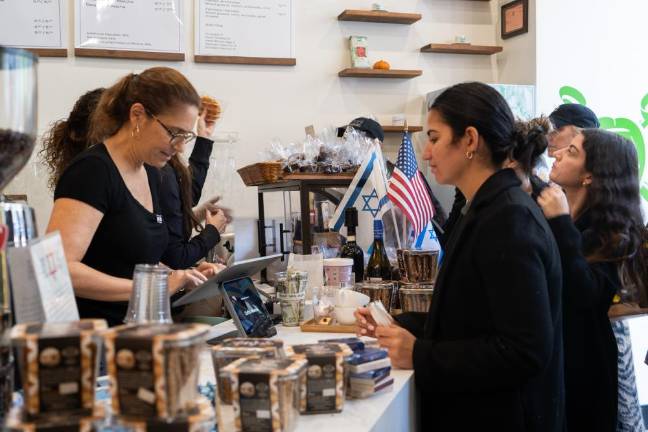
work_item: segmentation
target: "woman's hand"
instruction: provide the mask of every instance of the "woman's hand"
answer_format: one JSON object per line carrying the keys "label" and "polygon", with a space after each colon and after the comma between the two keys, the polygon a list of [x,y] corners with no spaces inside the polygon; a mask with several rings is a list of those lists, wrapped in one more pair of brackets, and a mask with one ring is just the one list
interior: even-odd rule
{"label": "woman's hand", "polygon": [[210,139],[214,132],[216,120],[212,120],[207,118],[207,110],[203,109],[201,113],[199,114],[197,122],[197,136]]}
{"label": "woman's hand", "polygon": [[223,264],[211,263],[203,261],[195,268],[201,273],[208,278],[215,275],[221,271],[226,268]]}
{"label": "woman's hand", "polygon": [[374,332],[377,326],[370,313],[369,309],[365,307],[361,307],[356,309],[354,315],[356,319],[357,335],[362,336],[375,337]]}
{"label": "woman's hand", "polygon": [[189,269],[185,270],[175,270],[170,273],[168,279],[168,290],[171,295],[179,291],[193,288],[205,282],[208,278],[198,270],[194,269]]}
{"label": "woman's hand", "polygon": [[552,185],[544,189],[537,200],[546,218],[551,219],[560,216],[570,214],[569,204],[566,196],[563,190],[558,185]]}
{"label": "woman's hand", "polygon": [[396,325],[378,326],[375,331],[375,335],[381,347],[386,348],[393,366],[403,369],[413,369],[413,351],[416,338],[410,332],[403,328]]}
{"label": "woman's hand", "polygon": [[225,230],[228,224],[228,222],[224,212],[220,209],[213,212],[208,209],[205,212],[205,218],[206,224],[214,226],[218,231],[221,235]]}
{"label": "woman's hand", "polygon": [[227,219],[228,225],[232,220],[232,213],[229,208],[223,207],[217,205],[221,198],[220,196],[213,196],[198,206],[194,208],[194,214],[199,221],[201,222],[205,220],[205,210],[210,210],[211,212],[215,212],[221,209],[225,215]]}

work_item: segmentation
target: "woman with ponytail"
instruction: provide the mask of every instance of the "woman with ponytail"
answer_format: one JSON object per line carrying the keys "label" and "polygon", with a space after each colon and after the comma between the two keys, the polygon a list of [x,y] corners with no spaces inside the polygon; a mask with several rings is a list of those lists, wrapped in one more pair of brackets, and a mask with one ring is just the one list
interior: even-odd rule
{"label": "woman with ponytail", "polygon": [[[531,196],[536,201],[541,191],[549,185],[533,173],[548,146],[547,136],[551,129],[551,124],[548,118],[542,116],[526,122],[522,121],[516,121],[513,135],[514,145],[510,154],[503,163],[503,168],[510,168],[514,170],[521,183],[521,188]],[[460,190],[455,188],[455,199],[450,214],[443,227],[444,233],[439,236],[441,244],[445,246],[456,223],[461,215],[461,209],[466,205],[466,199]]]}
{"label": "woman with ponytail", "polygon": [[77,100],[67,119],[56,121],[44,135],[42,148],[40,152],[41,161],[46,164],[49,171],[48,185],[51,190],[55,188],[61,175],[75,157],[89,147],[88,138],[90,123],[90,118],[98,103],[104,88],[97,88],[86,93]]}
{"label": "woman with ponytail", "polygon": [[[566,406],[568,430],[617,431],[617,346],[608,315],[620,309],[626,313],[648,306],[648,250],[645,246],[648,236],[641,217],[637,155],[635,147],[629,140],[611,132],[595,129],[585,129],[578,133],[569,145],[553,154],[556,160],[551,171],[551,180],[557,184],[544,190],[538,200],[558,243],[563,269]],[[630,303],[634,308],[623,308]]]}
{"label": "woman with ponytail", "polygon": [[[191,83],[178,71],[164,67],[155,67],[138,74],[130,74],[103,92],[93,113],[86,142],[92,145],[67,164],[62,163],[54,194],[54,204],[47,231],[60,231],[81,317],[105,318],[112,327],[123,322],[132,288],[132,275],[136,264],[158,264],[168,244],[168,234],[159,201],[160,170],[196,136],[192,131],[198,116],[200,98]],[[169,277],[169,292],[173,293],[205,281],[207,277],[195,270],[173,271]]]}
{"label": "woman with ponytail", "polygon": [[366,308],[355,312],[360,335],[376,336],[381,346],[387,348],[394,367],[414,369],[421,410],[421,430],[458,431],[490,430],[507,431],[564,431],[564,405],[560,257],[550,229],[540,209],[523,189],[515,171],[501,167],[521,143],[534,143],[545,138],[517,127],[509,106],[498,92],[488,85],[473,82],[455,85],[443,92],[430,107],[428,115],[428,142],[424,154],[438,183],[455,185],[467,199],[447,242],[446,251],[436,283],[431,306],[427,313],[407,313],[396,317],[397,324],[377,327]]}

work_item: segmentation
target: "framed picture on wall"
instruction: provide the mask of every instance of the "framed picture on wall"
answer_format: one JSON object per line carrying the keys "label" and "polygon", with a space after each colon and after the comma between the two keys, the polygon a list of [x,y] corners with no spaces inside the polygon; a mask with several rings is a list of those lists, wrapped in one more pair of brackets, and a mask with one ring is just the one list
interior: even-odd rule
{"label": "framed picture on wall", "polygon": [[502,6],[501,7],[501,35],[502,39],[507,39],[528,32],[528,0],[515,0]]}

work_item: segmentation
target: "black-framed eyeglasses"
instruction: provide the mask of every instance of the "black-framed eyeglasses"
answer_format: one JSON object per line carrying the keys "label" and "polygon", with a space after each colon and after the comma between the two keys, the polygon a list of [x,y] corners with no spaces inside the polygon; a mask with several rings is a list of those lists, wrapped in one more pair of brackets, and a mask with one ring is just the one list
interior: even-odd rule
{"label": "black-framed eyeglasses", "polygon": [[179,143],[185,144],[190,142],[196,138],[196,134],[194,132],[190,131],[175,132],[172,130],[154,115],[150,111],[146,110],[146,113],[157,121],[165,130],[170,136],[170,144],[174,145]]}

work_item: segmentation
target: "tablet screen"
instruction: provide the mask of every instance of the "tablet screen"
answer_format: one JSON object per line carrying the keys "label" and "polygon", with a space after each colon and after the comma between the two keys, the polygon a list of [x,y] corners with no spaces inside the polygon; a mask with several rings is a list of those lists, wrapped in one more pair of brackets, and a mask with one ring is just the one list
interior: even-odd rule
{"label": "tablet screen", "polygon": [[223,288],[231,306],[238,318],[245,333],[249,336],[256,334],[263,327],[267,326],[270,318],[257,291],[249,277],[237,280],[223,283]]}

